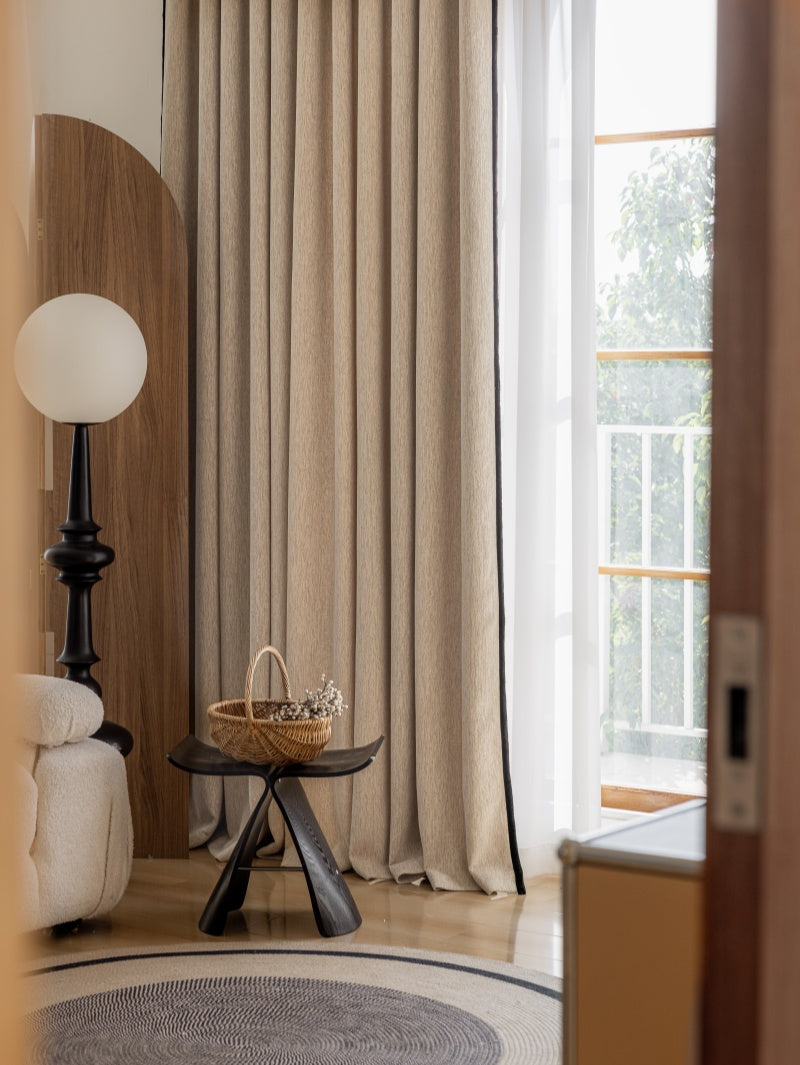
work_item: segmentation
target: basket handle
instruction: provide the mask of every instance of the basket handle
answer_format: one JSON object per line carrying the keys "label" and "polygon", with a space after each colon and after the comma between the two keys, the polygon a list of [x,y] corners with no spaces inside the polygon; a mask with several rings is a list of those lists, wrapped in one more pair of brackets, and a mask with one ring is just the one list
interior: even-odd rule
{"label": "basket handle", "polygon": [[261,657],[268,652],[275,658],[280,671],[284,689],[285,699],[288,702],[292,700],[288,673],[283,659],[279,651],[273,646],[265,645],[255,653],[249,664],[246,680],[245,691],[245,706],[248,722],[253,725],[252,694],[253,679],[256,665]]}

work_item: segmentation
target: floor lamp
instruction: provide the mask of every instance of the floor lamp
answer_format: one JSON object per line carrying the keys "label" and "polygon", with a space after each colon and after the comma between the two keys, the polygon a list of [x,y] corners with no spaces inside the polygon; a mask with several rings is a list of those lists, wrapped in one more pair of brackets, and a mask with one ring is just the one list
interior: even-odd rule
{"label": "floor lamp", "polygon": [[[60,524],[61,541],[45,550],[44,559],[59,571],[56,579],[67,587],[65,646],[57,661],[66,667],[66,679],[82,683],[101,696],[100,686],[89,671],[100,660],[92,644],[91,591],[100,578],[100,571],[114,560],[114,550],[96,539],[100,528],[92,518],[89,452],[89,426],[115,418],[137,397],[146,375],[147,361],[145,341],[137,324],[128,313],[112,301],[95,295],[76,293],[57,297],[39,306],[22,325],[15,347],[15,370],[20,387],[30,403],[49,419],[74,425],[66,522]],[[114,745],[125,755],[132,749],[133,738],[126,728],[106,719],[94,737]]]}

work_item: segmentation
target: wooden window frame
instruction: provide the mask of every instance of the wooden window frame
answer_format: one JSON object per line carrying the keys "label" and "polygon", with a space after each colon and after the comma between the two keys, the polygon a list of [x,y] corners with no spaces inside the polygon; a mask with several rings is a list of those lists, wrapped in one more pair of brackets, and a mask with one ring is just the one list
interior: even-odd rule
{"label": "wooden window frame", "polygon": [[653,813],[689,801],[693,801],[703,797],[699,795],[614,785],[601,785],[601,804],[604,809],[641,813]]}
{"label": "wooden window frame", "polygon": [[640,361],[644,362],[661,361],[712,361],[712,349],[659,350],[661,349],[635,350],[625,350],[603,349],[596,352],[596,361],[600,362],[607,361]]}
{"label": "wooden window frame", "polygon": [[654,141],[689,139],[712,137],[716,135],[715,127],[697,127],[696,128],[655,131],[604,134],[596,134],[595,139],[595,146],[614,144],[639,143]]}

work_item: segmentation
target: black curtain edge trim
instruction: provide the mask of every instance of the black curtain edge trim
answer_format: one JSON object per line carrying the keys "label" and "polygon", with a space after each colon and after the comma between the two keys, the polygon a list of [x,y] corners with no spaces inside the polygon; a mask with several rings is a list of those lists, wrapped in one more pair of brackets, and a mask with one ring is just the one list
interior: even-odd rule
{"label": "black curtain edge trim", "polygon": [[499,329],[499,260],[498,223],[498,40],[498,0],[492,1],[492,161],[493,183],[493,268],[494,344],[495,439],[496,475],[496,505],[498,592],[500,704],[500,720],[504,786],[508,827],[509,846],[517,893],[524,896],[526,892],[517,839],[512,787],[508,725],[507,690],[505,655],[505,611],[503,545],[500,370]]}

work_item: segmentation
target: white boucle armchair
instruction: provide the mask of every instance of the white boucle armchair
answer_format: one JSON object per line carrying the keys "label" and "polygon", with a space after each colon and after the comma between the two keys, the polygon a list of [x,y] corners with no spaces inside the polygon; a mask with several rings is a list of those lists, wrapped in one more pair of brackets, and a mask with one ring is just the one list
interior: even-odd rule
{"label": "white boucle armchair", "polygon": [[124,758],[115,747],[90,738],[103,721],[103,701],[85,686],[59,678],[21,674],[14,679],[14,701],[17,708],[16,770],[18,794],[18,839],[23,931],[71,923],[105,914],[117,904],[126,889],[131,870],[133,837]]}

